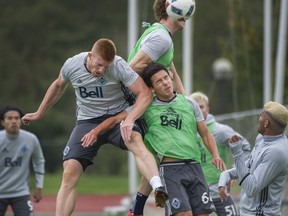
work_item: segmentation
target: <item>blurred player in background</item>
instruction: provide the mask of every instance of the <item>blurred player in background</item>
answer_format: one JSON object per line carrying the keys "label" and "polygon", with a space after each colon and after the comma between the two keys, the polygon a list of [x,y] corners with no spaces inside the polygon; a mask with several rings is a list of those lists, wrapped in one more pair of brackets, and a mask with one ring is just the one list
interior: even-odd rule
{"label": "blurred player in background", "polygon": [[[218,190],[218,183],[220,176],[221,172],[212,164],[212,158],[210,153],[205,146],[200,136],[198,136],[198,143],[201,153],[201,165],[207,182],[209,186],[210,191],[210,195],[216,208],[216,214],[219,216],[238,216],[237,209],[231,195],[228,196],[226,200],[222,202]],[[195,92],[189,96],[193,98],[198,104],[201,110],[207,126],[209,131],[211,132],[216,142],[218,150],[220,156],[224,161],[227,166],[229,163],[229,158],[227,154],[230,152],[229,145],[229,141],[232,135],[237,133],[240,137],[240,134],[233,130],[230,126],[226,125],[216,122],[216,121],[213,115],[209,113],[209,101],[208,96],[201,92]],[[250,143],[242,136],[243,143],[242,148],[244,154],[248,157],[250,153]]]}
{"label": "blurred player in background", "polygon": [[[33,134],[25,130],[21,129],[21,118],[23,115],[22,111],[17,107],[5,106],[0,112],[1,123],[4,128],[5,129],[0,131],[0,216],[4,216],[8,206],[10,205],[15,216],[30,216],[34,215],[32,201],[39,202],[42,198],[42,192],[45,168],[45,161],[40,144],[37,137]],[[35,175],[35,189],[30,199],[30,163],[32,163],[32,167]]]}

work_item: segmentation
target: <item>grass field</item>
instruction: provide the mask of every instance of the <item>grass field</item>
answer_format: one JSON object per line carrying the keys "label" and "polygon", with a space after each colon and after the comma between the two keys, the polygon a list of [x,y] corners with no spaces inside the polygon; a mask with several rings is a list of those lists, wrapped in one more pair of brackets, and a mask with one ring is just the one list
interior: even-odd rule
{"label": "grass field", "polygon": [[[88,175],[84,174],[81,178],[77,188],[78,194],[127,194],[128,192],[128,176],[108,176]],[[44,183],[43,193],[47,195],[52,195],[57,193],[60,187],[62,177],[62,173],[52,174],[47,173],[49,174],[45,174]]]}
{"label": "grass field", "polygon": [[[101,176],[88,174],[84,174],[81,178],[77,188],[78,194],[128,194],[128,176]],[[47,195],[53,195],[57,193],[60,187],[62,177],[62,173],[52,174],[46,173],[45,175],[43,193]],[[231,189],[231,192],[236,194],[240,192],[240,187],[238,181],[235,181]],[[33,183],[30,185],[34,185]]]}

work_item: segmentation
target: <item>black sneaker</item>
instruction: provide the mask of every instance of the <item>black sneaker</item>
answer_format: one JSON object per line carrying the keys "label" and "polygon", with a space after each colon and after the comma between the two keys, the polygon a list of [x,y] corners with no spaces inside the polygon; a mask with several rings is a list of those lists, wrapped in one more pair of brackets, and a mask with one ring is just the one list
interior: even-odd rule
{"label": "black sneaker", "polygon": [[157,188],[156,187],[154,195],[155,197],[155,204],[157,208],[158,206],[162,208],[165,206],[165,203],[168,199],[168,194],[166,192],[164,187],[162,186]]}

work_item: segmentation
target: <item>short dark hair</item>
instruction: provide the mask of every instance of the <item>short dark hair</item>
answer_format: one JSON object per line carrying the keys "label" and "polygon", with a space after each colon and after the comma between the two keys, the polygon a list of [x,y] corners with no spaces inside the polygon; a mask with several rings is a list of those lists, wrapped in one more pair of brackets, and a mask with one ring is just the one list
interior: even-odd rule
{"label": "short dark hair", "polygon": [[24,115],[24,114],[19,108],[8,105],[6,106],[5,107],[1,109],[0,114],[0,119],[3,120],[4,120],[4,117],[7,112],[12,111],[17,111],[19,114],[21,119]]}
{"label": "short dark hair", "polygon": [[164,65],[157,63],[153,63],[149,65],[143,70],[142,75],[141,75],[145,83],[148,87],[152,87],[151,77],[155,74],[162,70],[166,71],[169,76],[169,73],[167,69]]}

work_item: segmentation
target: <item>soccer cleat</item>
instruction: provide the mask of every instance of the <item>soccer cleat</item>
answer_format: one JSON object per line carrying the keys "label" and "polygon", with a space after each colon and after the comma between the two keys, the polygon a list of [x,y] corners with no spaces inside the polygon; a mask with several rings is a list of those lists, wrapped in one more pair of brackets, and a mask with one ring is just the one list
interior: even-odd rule
{"label": "soccer cleat", "polygon": [[129,216],[143,216],[143,214],[139,215],[135,215],[133,214],[131,209],[130,209],[128,214],[126,215]]}
{"label": "soccer cleat", "polygon": [[159,187],[155,189],[155,194],[154,192],[155,200],[155,204],[157,208],[158,206],[162,208],[165,206],[165,203],[168,199],[168,194],[166,192],[164,187],[162,186],[163,187]]}
{"label": "soccer cleat", "polygon": [[128,216],[133,216],[132,210],[130,208],[129,211],[127,215]]}

